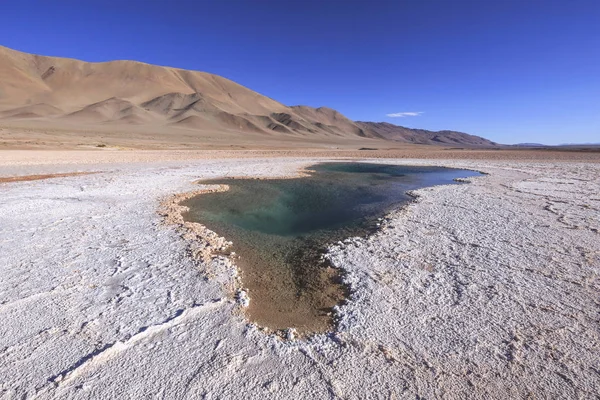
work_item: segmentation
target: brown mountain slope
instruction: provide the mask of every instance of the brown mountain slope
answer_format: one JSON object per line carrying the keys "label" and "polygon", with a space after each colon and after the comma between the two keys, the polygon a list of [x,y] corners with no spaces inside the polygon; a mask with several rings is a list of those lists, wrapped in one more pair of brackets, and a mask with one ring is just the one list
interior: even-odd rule
{"label": "brown mountain slope", "polygon": [[[169,135],[168,141],[186,143],[203,139],[228,143],[243,140],[257,143],[263,140],[291,140],[299,142],[345,143],[384,139],[409,143],[454,143],[467,138],[461,134],[447,134],[429,135],[411,132],[393,133],[393,125],[383,128],[379,124],[355,123],[335,110],[324,107],[293,106],[289,107],[220,76],[207,73],[152,65],[133,61],[117,61],[93,63],[72,59],[34,55],[13,50],[0,46],[0,124],[7,126],[18,124],[33,124],[37,127],[64,128],[76,136],[75,130],[116,132],[117,126],[122,133],[135,128],[141,141],[145,132],[155,137]],[[469,137],[469,142],[478,145],[477,141]]]}
{"label": "brown mountain slope", "polygon": [[88,105],[115,97],[138,104],[169,93],[193,94],[200,93],[212,103],[224,111],[232,113],[242,112],[256,114],[263,114],[286,109],[284,105],[219,76],[206,73],[151,65],[132,61],[115,61],[99,63],[90,63],[72,59],[40,56],[19,52],[0,46],[0,105],[20,105],[46,103],[70,111],[76,111]]}
{"label": "brown mountain slope", "polygon": [[306,106],[292,106],[291,108],[299,115],[308,120],[314,121],[317,126],[323,130],[336,132],[338,134],[342,134],[345,132],[349,132],[357,136],[365,137],[382,138],[379,134],[373,131],[370,134],[366,132],[359,126],[347,118],[337,111],[333,109],[325,107],[314,108]]}
{"label": "brown mountain slope", "polygon": [[357,121],[354,123],[372,136],[380,136],[386,139],[404,143],[422,144],[453,145],[461,145],[481,147],[490,147],[497,146],[497,144],[487,139],[481,137],[460,132],[446,130],[440,131],[430,131],[422,129],[413,129],[382,122],[367,122]]}
{"label": "brown mountain slope", "polygon": [[314,110],[308,107],[291,108],[224,78],[208,73],[157,66],[131,61],[117,61],[98,63],[90,63],[77,60],[28,54],[0,47],[0,118],[24,121],[46,117],[49,124],[70,123],[78,126],[114,124],[133,125],[145,125],[167,129],[175,127],[195,130],[200,137],[204,131],[221,131],[256,134],[269,136],[283,134],[304,138],[342,136],[340,137],[367,136],[349,120],[333,110]]}

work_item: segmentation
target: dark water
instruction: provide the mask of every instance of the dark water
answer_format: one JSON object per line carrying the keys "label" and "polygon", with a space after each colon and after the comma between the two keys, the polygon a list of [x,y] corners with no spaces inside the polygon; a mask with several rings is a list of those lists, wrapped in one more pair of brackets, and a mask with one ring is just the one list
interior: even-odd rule
{"label": "dark water", "polygon": [[207,181],[206,183],[224,183],[230,186],[230,191],[198,195],[183,204],[191,209],[184,218],[201,223],[234,243],[233,249],[241,258],[235,262],[242,270],[242,280],[252,299],[248,314],[256,323],[276,329],[295,327],[300,330],[326,330],[331,322],[330,309],[343,298],[343,289],[339,284],[335,273],[325,273],[327,265],[319,257],[329,244],[348,237],[366,234],[374,229],[377,219],[411,199],[405,191],[441,184],[453,184],[455,178],[480,175],[473,171],[432,167],[401,166],[361,163],[326,163],[313,166],[310,176],[296,179],[257,180],[253,179],[226,179]]}

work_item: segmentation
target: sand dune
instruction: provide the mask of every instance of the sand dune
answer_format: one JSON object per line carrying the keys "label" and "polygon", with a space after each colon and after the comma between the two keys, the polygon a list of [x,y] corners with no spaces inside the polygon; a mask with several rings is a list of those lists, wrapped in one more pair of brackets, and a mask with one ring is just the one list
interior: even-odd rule
{"label": "sand dune", "polygon": [[[314,143],[321,142],[347,144],[349,140],[383,140],[402,143],[492,145],[490,141],[477,141],[467,134],[422,131],[399,127],[403,134],[388,134],[389,128],[383,129],[377,124],[370,126],[354,122],[335,110],[327,107],[287,106],[222,77],[209,73],[158,66],[132,61],[116,61],[93,63],[72,59],[34,55],[0,47],[0,125],[13,127],[17,124],[35,122],[37,128],[66,129],[76,138],[78,131],[98,131],[98,126],[109,125],[127,133],[134,126],[145,130],[150,138],[160,137],[186,145],[190,136],[181,136],[173,128],[192,129],[198,142],[217,137],[220,131],[223,139],[234,144],[247,145],[247,133],[259,134],[252,139],[251,145],[260,145],[260,136],[285,141],[291,139]],[[138,144],[144,145],[145,137],[141,133]],[[225,135],[225,132],[237,132],[237,135]],[[115,144],[120,144],[119,137],[115,135]]]}

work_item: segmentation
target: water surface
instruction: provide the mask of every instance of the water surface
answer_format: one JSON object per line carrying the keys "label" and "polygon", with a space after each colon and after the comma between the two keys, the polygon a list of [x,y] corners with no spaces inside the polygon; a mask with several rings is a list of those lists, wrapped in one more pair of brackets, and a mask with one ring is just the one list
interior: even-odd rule
{"label": "water surface", "polygon": [[240,257],[234,260],[242,272],[242,282],[252,299],[246,313],[250,319],[258,324],[275,330],[293,327],[302,332],[327,331],[332,325],[332,307],[341,302],[347,294],[338,272],[321,259],[321,255],[330,244],[349,237],[365,235],[376,228],[378,218],[410,200],[407,191],[440,184],[455,184],[454,178],[480,175],[473,171],[435,167],[422,167],[359,163],[324,163],[312,167],[309,176],[293,179],[221,179],[202,182],[229,185],[230,191],[199,195],[182,203],[191,209],[184,217],[188,220],[201,223],[234,243],[232,250]]}

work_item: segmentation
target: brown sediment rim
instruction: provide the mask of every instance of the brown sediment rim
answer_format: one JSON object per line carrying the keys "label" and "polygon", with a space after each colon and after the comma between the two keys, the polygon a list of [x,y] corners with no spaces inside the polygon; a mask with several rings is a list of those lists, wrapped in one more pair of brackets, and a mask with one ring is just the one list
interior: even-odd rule
{"label": "brown sediment rim", "polygon": [[[161,202],[159,212],[166,224],[176,226],[183,239],[187,242],[189,252],[194,259],[203,263],[202,268],[206,270],[206,275],[210,277],[210,262],[213,258],[224,255],[229,255],[229,249],[232,243],[223,237],[199,223],[186,220],[184,216],[188,208],[180,203],[198,195],[225,191],[229,190],[229,186],[225,184],[211,184],[210,180],[201,180],[193,183],[211,185],[205,188],[189,192],[174,194]],[[240,260],[235,263],[229,256],[227,260],[237,273],[234,279],[224,284],[224,290],[233,297],[237,297],[241,306],[238,310],[251,322],[256,324],[262,330],[267,333],[276,333],[285,338],[298,337],[307,337],[315,333],[322,333],[330,331],[335,328],[333,312],[329,312],[325,317],[321,316],[306,315],[305,309],[293,318],[303,323],[299,325],[293,324],[284,328],[276,319],[269,315],[271,306],[263,307],[265,311],[256,316],[252,306],[260,299],[263,306],[268,299],[272,297],[273,293],[250,292],[250,308],[244,302],[248,295],[244,289],[246,282],[244,278],[248,265]],[[347,299],[348,293],[346,286],[341,283],[341,271],[327,265],[312,279],[311,284],[320,287],[319,294],[313,294],[304,300],[321,306],[330,309]],[[306,176],[311,167],[307,167],[301,169],[292,175],[253,178],[249,177],[236,177],[243,179],[279,179],[286,178],[290,179]],[[319,308],[322,315],[324,308]],[[285,328],[295,328],[290,330]]]}
{"label": "brown sediment rim", "polygon": [[5,177],[0,177],[0,183],[7,183],[25,181],[43,180],[46,179],[66,177],[75,176],[95,174],[100,172],[73,172],[71,173],[44,174],[34,175],[19,176]]}
{"label": "brown sediment rim", "polygon": [[[286,270],[276,270],[267,266],[253,253],[252,249],[236,243],[233,249],[241,254],[242,258],[234,257],[236,262],[230,257],[226,258],[229,266],[238,272],[236,277],[224,285],[230,295],[237,295],[243,307],[239,308],[247,320],[269,333],[282,333],[292,327],[300,337],[306,337],[316,333],[326,333],[335,329],[335,306],[342,304],[351,296],[349,287],[344,281],[343,271],[335,267],[324,258],[317,262],[302,263],[303,267],[301,274],[295,269],[293,276]],[[186,200],[202,194],[228,191],[229,187],[222,179],[214,180],[203,180],[194,182],[210,186],[199,190],[173,195],[161,203],[160,213],[165,217],[164,222],[177,226],[183,238],[187,241],[192,256],[203,263],[201,268],[210,269],[209,265],[212,258],[229,254],[232,243],[200,223],[187,220],[186,213],[189,209],[186,205]],[[301,169],[296,175],[267,177],[267,178],[242,176],[237,179],[271,179],[294,178],[308,175],[311,170],[310,166]],[[324,161],[311,160],[309,165],[319,164]],[[318,260],[310,254],[310,260]],[[249,303],[243,304],[249,295]],[[412,197],[416,197],[414,193],[409,193]]]}
{"label": "brown sediment rim", "polygon": [[[193,258],[203,263],[202,267],[207,277],[211,276],[210,263],[213,258],[226,255],[231,268],[235,268],[237,273],[233,279],[223,284],[225,291],[232,297],[237,297],[241,306],[238,310],[248,321],[257,325],[263,332],[276,334],[286,339],[305,338],[313,334],[329,332],[335,328],[333,307],[342,303],[348,298],[349,292],[342,280],[342,272],[328,264],[316,269],[310,269],[304,277],[304,285],[313,290],[304,290],[300,298],[289,296],[291,282],[283,276],[266,271],[256,271],[258,265],[236,257],[234,264],[229,249],[232,243],[200,223],[186,220],[184,215],[189,209],[180,203],[198,195],[230,190],[228,185],[220,184],[205,189],[173,195],[161,203],[159,212],[167,224],[174,224],[188,244],[189,252]],[[261,281],[266,277],[268,281],[282,279],[280,283],[267,285],[269,289],[261,288]],[[283,319],[279,307],[285,307],[288,311]],[[248,296],[246,287],[250,289],[250,303],[244,303]],[[290,291],[296,293],[298,288]]]}
{"label": "brown sediment rim", "polygon": [[169,197],[160,203],[159,214],[164,217],[164,222],[169,225],[174,225],[178,227],[183,238],[190,243],[193,257],[200,261],[206,262],[210,261],[212,255],[218,251],[226,250],[229,244],[226,239],[211,231],[202,224],[193,222],[185,221],[183,214],[189,209],[179,204],[183,201],[200,194],[211,193],[226,191],[230,188],[226,185],[214,185],[211,187],[189,192],[176,194]]}
{"label": "brown sediment rim", "polygon": [[[209,187],[188,192],[171,195],[160,203],[159,214],[164,217],[164,222],[169,225],[176,225],[180,230],[184,239],[194,242],[194,257],[202,261],[209,261],[214,253],[225,250],[229,245],[226,239],[213,232],[200,223],[185,221],[183,214],[188,211],[188,207],[182,206],[180,203],[198,195],[203,194],[219,192],[223,192],[229,190],[229,186],[224,184],[211,184],[209,179],[202,179],[192,182],[195,184],[202,184],[209,185]],[[295,174],[289,175],[282,175],[270,177],[261,177],[241,176],[226,177],[229,179],[280,179],[287,178],[289,179],[307,176],[310,171],[309,167],[304,167],[299,169]],[[222,177],[214,179],[222,179]]]}

